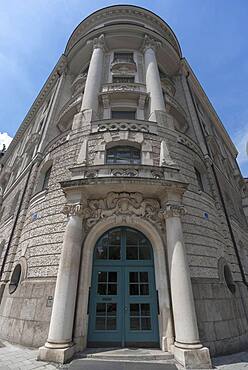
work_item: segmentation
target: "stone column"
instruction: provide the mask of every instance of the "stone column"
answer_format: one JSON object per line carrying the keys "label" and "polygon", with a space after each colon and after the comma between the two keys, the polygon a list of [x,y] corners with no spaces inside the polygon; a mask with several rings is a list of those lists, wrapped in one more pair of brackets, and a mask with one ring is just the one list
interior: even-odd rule
{"label": "stone column", "polygon": [[89,66],[83,97],[81,109],[83,113],[84,117],[83,119],[89,122],[97,116],[98,110],[98,94],[100,90],[102,78],[103,61],[104,53],[103,51],[104,47],[104,35],[99,36],[101,37],[96,38],[92,41],[89,42],[93,44],[93,50]]}
{"label": "stone column", "polygon": [[175,333],[174,354],[176,359],[184,366],[191,369],[211,368],[211,362],[208,349],[203,347],[199,340],[198,328],[192,289],[190,274],[184,242],[181,220],[181,216],[185,214],[185,210],[183,206],[176,204],[169,204],[167,203],[163,212],[166,223],[167,246],[170,281]]}
{"label": "stone column", "polygon": [[160,43],[146,35],[144,42],[144,59],[145,63],[146,83],[147,92],[150,94],[150,112],[149,121],[161,121],[165,120],[165,104],[163,95],[158,67],[156,57],[156,50]]}
{"label": "stone column", "polygon": [[81,251],[83,239],[83,229],[82,220],[85,207],[79,203],[71,204],[65,206],[63,212],[69,216],[69,219],[66,227],[57,277],[53,306],[48,337],[45,346],[40,348],[39,351],[38,359],[46,361],[51,361],[63,363],[71,357],[74,351],[73,347],[72,338],[73,325],[79,272]]}

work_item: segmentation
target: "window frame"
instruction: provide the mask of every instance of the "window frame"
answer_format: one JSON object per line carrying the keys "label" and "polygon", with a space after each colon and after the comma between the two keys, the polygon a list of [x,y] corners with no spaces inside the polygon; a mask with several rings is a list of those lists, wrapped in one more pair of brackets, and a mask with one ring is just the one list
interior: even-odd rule
{"label": "window frame", "polygon": [[[114,165],[118,164],[127,165],[133,164],[134,165],[141,165],[141,151],[139,148],[129,145],[117,145],[106,149],[106,154],[105,163],[110,165]],[[127,163],[123,163],[125,162],[125,158],[123,156],[118,162],[118,153],[124,152],[128,152],[128,148],[130,151],[130,157],[129,162],[126,158]],[[113,160],[111,163],[109,156],[111,151],[113,151]],[[139,154],[139,158],[135,158],[134,153]]]}

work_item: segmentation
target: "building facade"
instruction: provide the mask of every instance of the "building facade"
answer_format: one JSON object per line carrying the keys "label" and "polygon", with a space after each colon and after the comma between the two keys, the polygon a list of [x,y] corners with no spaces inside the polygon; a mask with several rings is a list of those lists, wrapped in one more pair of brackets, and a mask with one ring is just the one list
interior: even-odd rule
{"label": "building facade", "polygon": [[7,151],[1,154],[0,237],[1,276],[0,295],[0,337],[22,345],[39,347],[39,359],[64,363],[88,346],[95,347],[158,347],[174,354],[175,359],[188,368],[211,368],[210,356],[241,350],[248,345],[248,265],[247,254],[248,232],[242,201],[246,204],[245,184],[236,161],[237,151],[181,51],[179,44],[172,30],[160,17],[143,8],[121,5],[101,9],[83,20],[71,35],[65,50],[17,132]]}

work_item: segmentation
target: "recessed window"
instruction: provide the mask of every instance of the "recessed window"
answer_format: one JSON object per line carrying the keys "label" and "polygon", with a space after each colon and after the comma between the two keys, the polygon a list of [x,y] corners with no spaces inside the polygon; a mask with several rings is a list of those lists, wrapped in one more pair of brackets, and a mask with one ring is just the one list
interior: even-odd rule
{"label": "recessed window", "polygon": [[197,183],[199,190],[204,191],[204,188],[201,174],[195,167],[195,171],[197,182]]}
{"label": "recessed window", "polygon": [[133,53],[123,52],[115,52],[114,54],[114,58],[113,63],[124,62],[134,63],[133,57]]}
{"label": "recessed window", "polygon": [[49,179],[50,177],[52,166],[50,166],[46,172],[45,172],[42,186],[42,190],[44,190],[48,188]]}
{"label": "recessed window", "polygon": [[21,265],[19,264],[18,263],[15,267],[13,272],[11,278],[9,286],[9,292],[10,294],[14,293],[14,292],[17,288],[19,284],[21,276]]}
{"label": "recessed window", "polygon": [[115,83],[134,83],[135,80],[134,77],[122,76],[113,76],[112,82]]}
{"label": "recessed window", "polygon": [[123,111],[119,110],[117,111],[112,111],[111,113],[112,119],[125,119],[134,120],[136,115],[136,111]]}
{"label": "recessed window", "polygon": [[140,150],[134,147],[126,146],[117,146],[119,147],[114,147],[107,150],[106,161],[107,164],[140,164],[141,162]]}
{"label": "recessed window", "polygon": [[233,280],[232,273],[228,265],[226,265],[228,264],[224,265],[223,274],[224,272],[224,279],[227,286],[231,293],[234,294],[236,290],[236,288],[235,284]]}

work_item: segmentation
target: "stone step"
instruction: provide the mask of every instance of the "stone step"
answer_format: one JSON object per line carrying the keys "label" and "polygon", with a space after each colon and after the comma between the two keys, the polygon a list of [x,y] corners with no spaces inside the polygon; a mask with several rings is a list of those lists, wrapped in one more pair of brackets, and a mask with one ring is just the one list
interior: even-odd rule
{"label": "stone step", "polygon": [[168,352],[164,352],[158,349],[146,349],[140,348],[136,349],[126,348],[119,349],[87,349],[84,353],[85,357],[95,359],[99,359],[113,361],[117,360],[120,361],[130,361],[137,362],[141,361],[145,362],[150,361],[164,361],[173,359],[173,355]]}
{"label": "stone step", "polygon": [[127,361],[113,360],[115,361],[104,360],[97,358],[85,358],[81,359],[73,360],[70,364],[68,369],[71,370],[177,370],[179,369],[173,360],[167,361],[156,362],[148,361],[150,362],[132,361]]}

